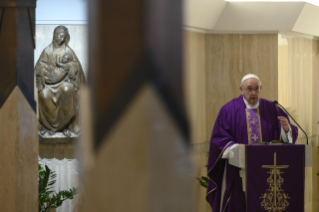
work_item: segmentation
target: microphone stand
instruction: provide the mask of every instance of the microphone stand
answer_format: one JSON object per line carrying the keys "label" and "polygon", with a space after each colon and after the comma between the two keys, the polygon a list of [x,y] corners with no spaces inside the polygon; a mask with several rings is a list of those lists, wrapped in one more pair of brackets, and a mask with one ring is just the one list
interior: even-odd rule
{"label": "microphone stand", "polygon": [[300,126],[289,113],[283,106],[278,103],[279,102],[275,100],[273,103],[276,105],[277,105],[283,109],[289,116],[297,125],[302,131],[306,136],[307,142],[307,146],[308,144],[308,137],[304,130],[300,127]]}

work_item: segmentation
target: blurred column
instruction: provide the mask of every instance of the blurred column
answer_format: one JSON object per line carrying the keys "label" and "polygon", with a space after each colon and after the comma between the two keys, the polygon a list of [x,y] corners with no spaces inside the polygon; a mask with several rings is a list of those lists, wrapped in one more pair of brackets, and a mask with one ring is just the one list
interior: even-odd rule
{"label": "blurred column", "polygon": [[94,0],[89,3],[89,67],[88,88],[82,91],[82,102],[83,140],[86,152],[84,152],[84,181],[83,204],[79,207],[80,211],[132,211],[141,212],[145,211],[186,212],[194,211],[194,189],[195,180],[189,147],[189,130],[186,114],[182,81],[182,1],[160,0],[133,0],[129,1],[107,0]]}
{"label": "blurred column", "polygon": [[34,98],[34,55],[35,42],[34,38],[35,26],[35,14],[36,0],[6,0],[0,2],[0,183],[0,193],[1,211],[7,211],[14,212],[18,211],[29,212],[33,212],[38,210],[38,187],[37,183],[38,167],[37,163],[38,151],[36,104]]}

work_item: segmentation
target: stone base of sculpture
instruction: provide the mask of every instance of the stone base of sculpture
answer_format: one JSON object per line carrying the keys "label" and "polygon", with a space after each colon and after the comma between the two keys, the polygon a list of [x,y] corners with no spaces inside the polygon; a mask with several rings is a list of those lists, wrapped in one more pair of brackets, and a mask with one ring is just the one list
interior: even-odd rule
{"label": "stone base of sculpture", "polygon": [[54,158],[59,160],[68,159],[78,159],[78,161],[81,157],[81,153],[76,142],[72,142],[74,143],[57,144],[41,143],[39,143],[39,156],[43,159],[54,159]]}
{"label": "stone base of sculpture", "polygon": [[69,137],[67,137],[61,132],[57,132],[53,135],[49,135],[49,133],[47,132],[43,135],[42,136],[39,132],[39,139],[40,143],[47,144],[56,144],[71,143],[75,142],[79,136],[78,134],[74,134],[72,131],[71,134]]}

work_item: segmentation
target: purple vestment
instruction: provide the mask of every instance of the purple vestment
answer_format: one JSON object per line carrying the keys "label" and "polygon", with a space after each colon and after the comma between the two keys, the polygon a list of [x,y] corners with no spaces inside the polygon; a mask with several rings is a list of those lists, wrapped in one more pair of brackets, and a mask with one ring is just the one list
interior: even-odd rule
{"label": "purple vestment", "polygon": [[[243,95],[229,102],[221,108],[215,123],[212,134],[210,144],[208,164],[208,177],[210,178],[206,198],[212,208],[213,212],[219,212],[221,207],[222,207],[222,211],[233,212],[246,212],[245,195],[242,189],[242,181],[239,175],[239,171],[240,169],[231,165],[227,165],[226,176],[226,188],[222,204],[220,207],[221,193],[221,187],[226,159],[220,159],[225,149],[235,143],[244,144],[248,144],[247,117],[246,110],[246,106],[243,99]],[[281,132],[281,126],[277,117],[282,116],[286,117],[290,123],[289,119],[286,113],[278,107],[274,105],[274,103],[261,98],[259,100],[260,126],[262,141],[269,142],[273,140],[279,140]],[[298,128],[290,124],[292,132],[293,143],[295,143],[298,135]]]}

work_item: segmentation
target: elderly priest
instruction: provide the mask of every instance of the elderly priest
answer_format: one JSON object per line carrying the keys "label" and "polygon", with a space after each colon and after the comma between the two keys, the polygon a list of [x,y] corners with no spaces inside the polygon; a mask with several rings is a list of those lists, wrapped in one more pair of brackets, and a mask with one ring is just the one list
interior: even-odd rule
{"label": "elderly priest", "polygon": [[229,165],[226,160],[230,150],[244,144],[250,144],[262,142],[269,142],[273,140],[279,140],[291,143],[295,143],[298,135],[298,130],[296,126],[291,125],[287,114],[272,102],[259,97],[262,87],[261,82],[257,76],[252,74],[248,74],[242,78],[240,89],[242,95],[237,98],[232,100],[221,108],[215,123],[211,137],[209,153],[208,168],[209,183],[206,198],[214,212],[246,212],[246,205],[245,194],[242,188],[242,181],[239,175],[239,168]]}

